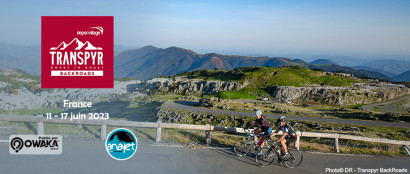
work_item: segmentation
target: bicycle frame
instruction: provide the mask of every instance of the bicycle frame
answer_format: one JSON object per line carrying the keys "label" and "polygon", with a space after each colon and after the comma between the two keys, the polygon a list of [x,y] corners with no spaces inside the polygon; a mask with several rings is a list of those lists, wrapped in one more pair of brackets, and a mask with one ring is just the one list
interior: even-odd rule
{"label": "bicycle frame", "polygon": [[[260,138],[260,137],[257,136],[259,135],[254,134],[252,130],[252,132],[250,131],[248,132],[247,133],[247,138],[245,142],[246,145],[249,142],[251,142],[251,146],[252,148],[256,148],[258,147],[257,143]],[[268,143],[268,138],[269,138],[268,136],[265,140],[265,144],[269,146]],[[242,155],[245,155],[243,156],[247,155],[250,151],[249,149],[249,151]]]}
{"label": "bicycle frame", "polygon": [[[282,151],[281,146],[282,148],[282,145],[278,143],[274,143],[276,144],[273,144],[267,152],[266,155],[268,155],[273,151],[274,151],[278,158],[281,163],[283,163],[285,161],[282,157],[282,155],[278,153],[278,150]],[[286,147],[286,148],[289,153],[289,146]],[[270,163],[271,164],[273,161]]]}
{"label": "bicycle frame", "polygon": [[[257,144],[256,137],[258,141],[259,140],[260,140],[261,137],[260,136],[264,134],[260,134],[256,135],[255,133],[251,132],[247,133],[248,135],[247,141],[245,142],[248,142],[250,138],[254,139],[252,140],[253,142],[253,146],[255,147],[259,146]],[[269,137],[265,137],[265,144],[267,144],[269,138],[270,140],[270,137]]]}

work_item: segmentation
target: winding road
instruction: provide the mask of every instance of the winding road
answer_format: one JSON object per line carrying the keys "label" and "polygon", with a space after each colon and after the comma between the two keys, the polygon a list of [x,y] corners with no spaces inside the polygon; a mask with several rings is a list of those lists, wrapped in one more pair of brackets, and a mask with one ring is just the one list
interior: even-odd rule
{"label": "winding road", "polygon": [[[333,123],[353,125],[372,126],[389,127],[410,128],[410,123],[402,122],[395,122],[373,121],[353,119],[343,119],[331,118],[313,117],[291,116],[285,116],[290,120],[306,121],[311,122],[320,122]],[[198,103],[197,102],[189,101],[167,101],[164,105],[165,107],[173,109],[189,111],[190,112],[204,113],[219,114],[225,115],[244,116],[253,116],[253,113],[218,110],[209,109],[205,108],[196,107],[192,106]],[[277,118],[281,115],[271,114],[265,114],[263,115],[269,118]]]}
{"label": "winding road", "polygon": [[384,113],[385,112],[400,113],[404,111],[397,111],[401,109],[397,107],[398,102],[408,106],[407,108],[407,112],[409,112],[410,110],[410,95],[406,95],[408,96],[405,96],[391,100],[383,102],[376,103],[362,106],[362,110],[370,111],[374,111],[373,110],[374,107],[382,109]]}

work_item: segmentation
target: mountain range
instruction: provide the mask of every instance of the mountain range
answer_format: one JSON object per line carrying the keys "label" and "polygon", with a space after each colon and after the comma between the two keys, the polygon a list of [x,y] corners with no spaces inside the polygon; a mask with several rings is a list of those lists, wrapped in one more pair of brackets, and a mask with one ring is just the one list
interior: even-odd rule
{"label": "mountain range", "polygon": [[398,81],[408,81],[406,82],[410,81],[410,70],[408,71],[407,71],[399,75],[395,76],[394,77],[395,80]]}
{"label": "mountain range", "polygon": [[330,60],[326,59],[318,59],[313,61],[309,64],[324,65],[340,65]]}
{"label": "mountain range", "polygon": [[[132,49],[125,46],[114,44],[114,65],[116,77],[131,77],[142,80],[153,77],[173,75],[191,70],[206,69],[214,69],[229,70],[240,67],[257,66],[268,66],[272,67],[291,66],[298,66],[335,72],[337,71],[351,73],[359,77],[364,76],[388,80],[410,81],[408,72],[410,69],[410,61],[400,60],[376,60],[368,63],[358,62],[351,67],[343,66],[335,62],[339,61],[330,60],[317,56],[317,59],[308,63],[301,59],[292,59],[281,57],[253,56],[225,55],[215,53],[199,54],[191,50],[175,47],[170,47],[165,49],[148,46],[136,49]],[[27,46],[7,44],[0,44],[0,69],[21,69],[31,74],[39,75],[41,68],[41,46]],[[77,48],[79,44],[71,44]]]}
{"label": "mountain range", "polygon": [[409,70],[410,70],[410,61],[398,60],[393,60],[385,59],[383,60],[375,60],[366,62],[359,65],[360,66],[364,66],[375,69],[381,70],[387,72],[393,73],[395,75],[399,75]]}
{"label": "mountain range", "polygon": [[352,74],[359,77],[367,77],[390,81],[394,81],[395,80],[391,77],[376,71],[371,71],[363,69],[358,70],[348,67],[339,65],[329,60],[318,60],[308,63],[300,59],[290,59],[282,57],[276,57],[272,58],[268,57],[258,57],[231,55],[223,55],[215,53],[199,54],[191,50],[175,47],[170,47],[165,49],[157,48],[153,46],[147,46],[139,49],[131,50],[122,52],[115,56],[114,61],[114,71],[116,77],[130,77],[143,80],[153,77],[173,75],[192,70],[209,69],[229,70],[240,67],[259,66],[279,67],[288,66],[296,66],[305,67],[311,69],[320,69],[324,71],[335,72],[343,72]]}
{"label": "mountain range", "polygon": [[21,69],[30,74],[39,75],[41,71],[41,46],[39,45],[26,46],[22,45],[4,44],[0,44],[0,68],[3,69]]}

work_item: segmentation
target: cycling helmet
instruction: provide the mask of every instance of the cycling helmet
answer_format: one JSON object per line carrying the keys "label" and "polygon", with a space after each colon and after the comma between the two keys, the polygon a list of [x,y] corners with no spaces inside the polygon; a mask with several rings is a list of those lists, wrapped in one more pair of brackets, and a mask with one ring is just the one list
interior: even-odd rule
{"label": "cycling helmet", "polygon": [[256,112],[255,110],[255,116],[258,116],[262,114],[262,111],[261,110],[257,110]]}
{"label": "cycling helmet", "polygon": [[283,122],[286,121],[286,117],[284,116],[282,116],[277,119],[278,124],[279,122]]}
{"label": "cycling helmet", "polygon": [[277,120],[274,124],[277,126],[279,126],[279,123],[285,121],[286,121],[286,117],[284,116],[282,116],[277,119]]}

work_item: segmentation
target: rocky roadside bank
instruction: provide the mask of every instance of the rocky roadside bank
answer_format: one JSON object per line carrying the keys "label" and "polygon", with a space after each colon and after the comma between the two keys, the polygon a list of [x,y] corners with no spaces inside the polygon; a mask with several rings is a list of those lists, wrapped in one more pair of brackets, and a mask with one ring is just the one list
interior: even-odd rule
{"label": "rocky roadside bank", "polygon": [[[294,100],[311,100],[331,104],[345,106],[360,104],[366,104],[394,99],[403,96],[410,94],[410,88],[408,88],[403,85],[379,82],[377,83],[356,83],[350,87],[334,87],[326,86],[304,87],[282,86],[277,86],[271,87],[270,100],[273,100],[285,102],[291,102]],[[182,77],[176,77],[172,78],[157,78],[140,83],[136,85],[136,90],[154,94],[178,94],[182,95],[197,94],[215,94],[222,91],[234,91],[242,89],[248,86],[249,84],[231,81],[213,81],[197,79],[189,79]]]}
{"label": "rocky roadside bank", "polygon": [[172,78],[155,78],[141,83],[137,85],[137,91],[143,91],[148,93],[157,94],[177,94],[181,95],[194,94],[208,93],[210,94],[219,92],[224,91],[230,91],[239,90],[247,86],[247,84],[236,82],[217,81],[194,79],[189,79],[181,77],[176,77]]}
{"label": "rocky roadside bank", "polygon": [[301,87],[279,86],[275,87],[272,94],[272,98],[277,100],[286,102],[296,100],[311,100],[318,101],[331,104],[346,106],[360,104],[366,104],[388,100],[394,99],[403,96],[410,94],[410,89],[403,85],[391,84],[384,83],[374,84],[357,83],[352,87]]}

